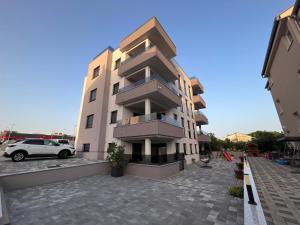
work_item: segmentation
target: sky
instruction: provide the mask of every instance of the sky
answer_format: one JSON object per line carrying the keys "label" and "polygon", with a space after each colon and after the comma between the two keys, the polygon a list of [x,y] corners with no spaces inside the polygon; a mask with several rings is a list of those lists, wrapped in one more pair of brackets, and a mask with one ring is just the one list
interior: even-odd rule
{"label": "sky", "polygon": [[187,1],[175,0],[169,1],[153,0],[149,1],[131,0],[114,1],[44,0],[1,0],[0,5],[0,130],[11,129],[21,132],[41,132],[45,133],[58,132],[74,134],[78,117],[84,77],[91,59],[108,46],[118,48],[120,40],[151,17],[156,16],[175,44],[177,49],[176,60],[189,76],[197,76],[205,88],[203,97],[208,107],[203,110],[209,120],[209,125],[202,127],[205,131],[214,133],[218,138],[234,132],[247,133],[258,130],[271,130],[282,131],[270,92],[264,89],[266,80],[261,78],[261,72],[274,18],[278,14],[293,4],[294,0],[233,0],[219,1],[203,0]]}

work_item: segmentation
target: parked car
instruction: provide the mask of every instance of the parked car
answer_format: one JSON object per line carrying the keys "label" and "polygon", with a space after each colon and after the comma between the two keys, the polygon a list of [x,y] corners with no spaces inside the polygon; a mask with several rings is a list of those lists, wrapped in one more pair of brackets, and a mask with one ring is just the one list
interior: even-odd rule
{"label": "parked car", "polygon": [[4,152],[3,156],[8,157],[10,157],[13,161],[17,162],[22,161],[26,158],[35,157],[45,157],[56,156],[59,158],[64,159],[69,157],[70,156],[75,154],[75,150],[72,146],[64,145],[58,143],[51,140],[35,139],[26,139],[12,144],[8,144]]}

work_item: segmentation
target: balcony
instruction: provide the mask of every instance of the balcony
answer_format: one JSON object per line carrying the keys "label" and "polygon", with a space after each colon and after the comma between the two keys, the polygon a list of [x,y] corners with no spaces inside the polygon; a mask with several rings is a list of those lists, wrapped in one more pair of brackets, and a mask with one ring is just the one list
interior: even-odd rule
{"label": "balcony", "polygon": [[205,142],[203,143],[207,142],[211,142],[211,137],[208,135],[209,134],[203,131],[199,131],[198,133],[197,131],[197,138],[198,142]]}
{"label": "balcony", "polygon": [[146,138],[148,138],[167,141],[176,138],[184,138],[184,129],[180,126],[179,122],[171,118],[155,113],[146,115],[133,117],[119,121],[117,127],[114,128],[113,137],[118,138],[125,141],[144,140]]}
{"label": "balcony", "polygon": [[181,106],[182,102],[177,89],[174,85],[165,81],[158,75],[151,75],[150,79],[143,79],[136,82],[125,87],[120,89],[118,94],[116,96],[116,104],[123,105],[133,105],[136,103],[138,103],[148,97],[152,102],[157,102],[158,105],[161,105],[164,110],[176,107]]}
{"label": "balcony", "polygon": [[206,104],[205,102],[200,95],[197,95],[193,96],[193,102],[196,110],[197,110],[201,109],[206,108]]}
{"label": "balcony", "polygon": [[194,77],[191,77],[191,84],[193,92],[193,95],[196,95],[204,93],[204,89],[198,78]]}
{"label": "balcony", "polygon": [[153,17],[129,35],[122,40],[120,44],[120,49],[122,52],[130,50],[132,48],[144,40],[148,38],[153,43],[158,46],[158,47],[168,59],[169,58],[176,56],[176,47],[167,34],[159,22],[155,17]]}
{"label": "balcony", "polygon": [[118,75],[122,77],[130,75],[148,66],[159,74],[168,82],[177,80],[178,79],[178,75],[177,71],[175,67],[160,51],[156,46],[152,46],[152,47],[143,50],[143,51],[136,55],[132,57],[127,59],[121,63],[121,65],[118,70]]}
{"label": "balcony", "polygon": [[194,111],[195,119],[197,126],[202,125],[206,125],[208,124],[208,120],[205,114],[204,114],[200,111]]}

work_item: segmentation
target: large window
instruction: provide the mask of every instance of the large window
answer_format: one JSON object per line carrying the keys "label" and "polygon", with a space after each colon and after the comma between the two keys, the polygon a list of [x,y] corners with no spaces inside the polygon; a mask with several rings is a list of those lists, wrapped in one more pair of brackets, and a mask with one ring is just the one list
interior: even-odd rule
{"label": "large window", "polygon": [[86,121],[86,128],[92,128],[93,124],[93,120],[94,114],[90,114],[92,115],[88,115]]}
{"label": "large window", "polygon": [[98,75],[99,77],[100,71],[100,66],[99,66],[95,68],[93,72],[93,79],[97,77]]}
{"label": "large window", "polygon": [[192,155],[193,153],[192,144],[190,144],[190,151]]}
{"label": "large window", "polygon": [[117,121],[117,109],[116,111],[112,111],[111,114],[111,123],[116,123]]}
{"label": "large window", "polygon": [[90,102],[97,100],[96,99],[96,97],[97,89],[93,89],[90,93],[89,103]]}
{"label": "large window", "polygon": [[184,119],[185,118],[181,117],[181,126],[184,127],[185,126],[184,123]]}
{"label": "large window", "polygon": [[118,69],[120,67],[121,63],[121,58],[120,58],[115,61],[115,65],[114,70]]}
{"label": "large window", "polygon": [[119,83],[115,83],[113,86],[113,95],[117,94],[119,91]]}
{"label": "large window", "polygon": [[90,150],[90,144],[89,143],[85,143],[84,145],[83,143],[83,152],[89,152]]}
{"label": "large window", "polygon": [[184,155],[187,155],[186,148],[186,144],[184,142],[183,146],[184,150]]}

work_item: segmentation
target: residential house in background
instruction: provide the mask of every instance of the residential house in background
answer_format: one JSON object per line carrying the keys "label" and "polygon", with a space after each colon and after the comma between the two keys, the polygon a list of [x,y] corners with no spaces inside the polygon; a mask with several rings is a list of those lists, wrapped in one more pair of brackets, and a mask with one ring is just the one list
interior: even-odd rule
{"label": "residential house in background", "polygon": [[[205,102],[198,94],[203,92],[203,88],[199,81],[195,78],[191,80],[174,59],[176,55],[176,47],[157,19],[153,17],[126,37],[120,43],[119,48],[115,49],[108,47],[91,61],[88,67],[88,72],[84,80],[76,143],[76,149],[82,153],[86,159],[105,159],[107,155],[107,150],[112,143],[123,145],[130,161],[128,170],[148,173],[150,169],[155,170],[159,173],[170,173],[178,170],[180,166],[179,160],[184,157],[188,164],[199,159],[199,149],[197,131],[197,122],[203,121],[199,124],[207,123],[207,118],[201,114],[194,111],[205,107]],[[198,87],[199,91],[194,92]],[[200,115],[203,118],[197,119]]]}
{"label": "residential house in background", "polygon": [[225,140],[227,139],[231,141],[232,142],[248,142],[252,140],[253,138],[252,136],[244,134],[237,132],[226,136],[224,139]]}
{"label": "residential house in background", "polygon": [[267,79],[266,89],[270,91],[281,123],[284,134],[290,140],[300,140],[300,1],[297,0],[294,6],[293,6],[276,16],[274,23],[262,72],[263,77]]}

